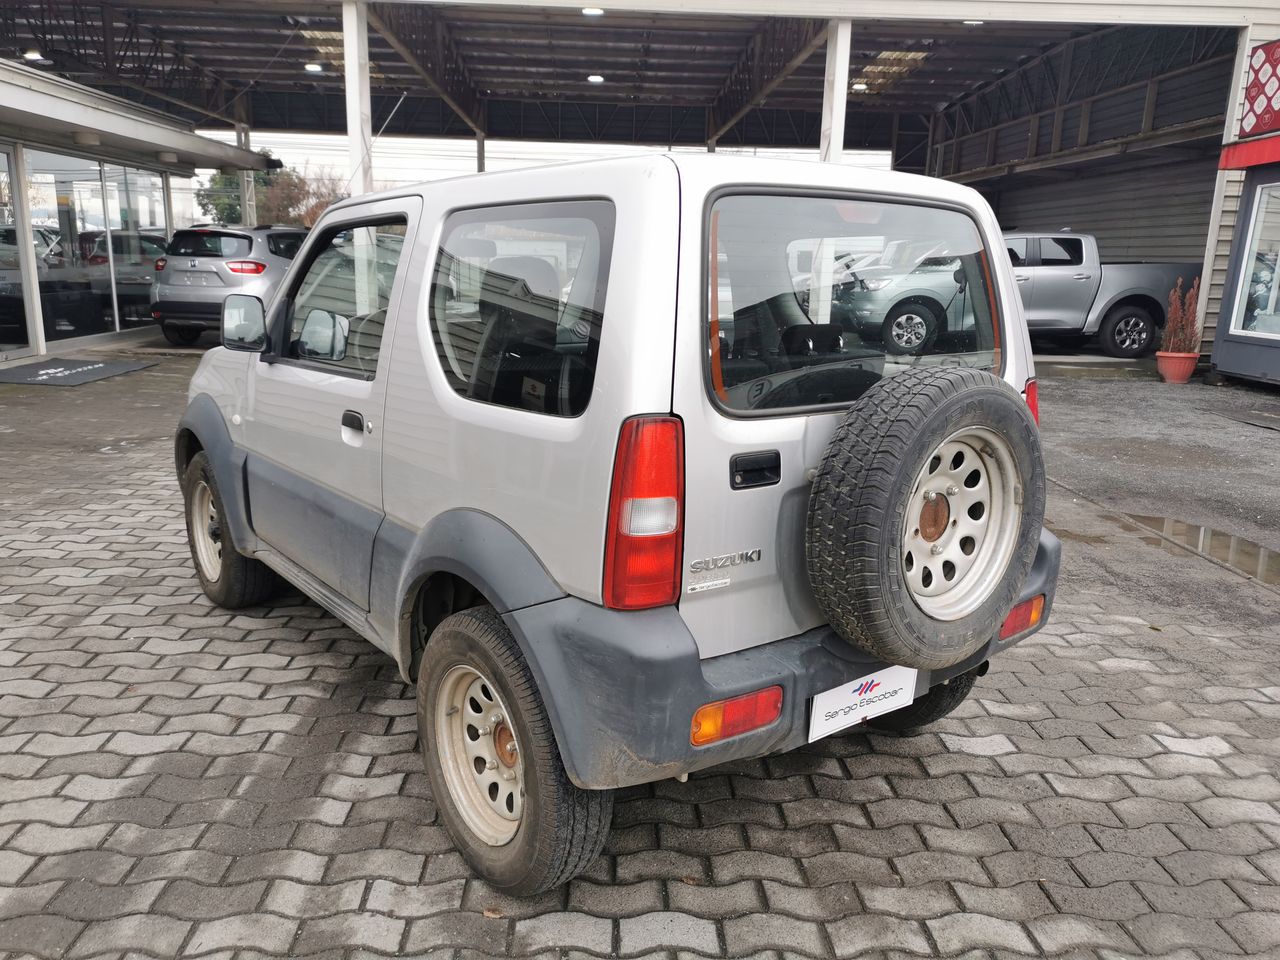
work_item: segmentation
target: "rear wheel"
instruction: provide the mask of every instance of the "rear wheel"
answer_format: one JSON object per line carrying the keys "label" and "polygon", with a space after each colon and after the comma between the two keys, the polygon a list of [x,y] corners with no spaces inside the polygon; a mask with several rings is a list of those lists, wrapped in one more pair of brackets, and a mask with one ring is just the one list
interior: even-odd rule
{"label": "rear wheel", "polygon": [[425,647],[418,679],[417,716],[425,768],[440,817],[462,856],[487,883],[514,896],[530,896],[567,882],[592,862],[607,838],[612,812],[612,792],[580,790],[568,778],[536,684],[510,631],[491,607],[483,606],[453,614],[439,624]]}
{"label": "rear wheel", "polygon": [[196,343],[202,332],[199,328],[183,327],[165,323],[161,327],[162,333],[169,343],[176,346],[190,346]]}
{"label": "rear wheel", "polygon": [[1111,356],[1121,358],[1136,358],[1145,354],[1154,343],[1156,327],[1150,313],[1142,307],[1130,305],[1119,305],[1108,312],[1099,329],[1099,340],[1105,352]]}
{"label": "rear wheel", "polygon": [[976,681],[976,674],[969,672],[957,676],[930,689],[927,694],[906,707],[868,720],[868,725],[874,729],[891,732],[904,732],[928,725],[950,714],[967,698]]}

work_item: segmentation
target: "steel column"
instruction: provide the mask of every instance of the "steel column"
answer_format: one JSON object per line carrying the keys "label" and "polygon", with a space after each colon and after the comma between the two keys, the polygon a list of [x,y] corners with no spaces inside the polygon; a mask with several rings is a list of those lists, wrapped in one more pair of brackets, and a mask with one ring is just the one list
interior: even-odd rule
{"label": "steel column", "polygon": [[832,20],[827,31],[826,62],[823,97],[820,149],[820,160],[827,162],[841,162],[844,146],[845,122],[849,85],[849,68],[852,25],[851,20]]}
{"label": "steel column", "polygon": [[367,10],[364,4],[353,0],[343,0],[344,77],[349,158],[348,165],[349,185],[353,195],[373,192],[370,76],[369,71]]}

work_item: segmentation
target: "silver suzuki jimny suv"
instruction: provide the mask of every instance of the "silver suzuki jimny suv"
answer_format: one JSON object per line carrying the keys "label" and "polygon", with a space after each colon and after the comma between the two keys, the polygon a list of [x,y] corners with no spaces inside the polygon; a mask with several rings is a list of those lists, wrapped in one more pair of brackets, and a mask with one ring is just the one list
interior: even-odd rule
{"label": "silver suzuki jimny suv", "polygon": [[[223,346],[203,356],[175,442],[192,556],[205,594],[227,609],[263,603],[282,576],[393,658],[415,688],[422,755],[441,821],[474,871],[498,889],[525,896],[564,882],[595,858],[609,829],[613,790],[792,748],[860,724],[906,731],[944,716],[961,702],[994,655],[1038,629],[1050,613],[1060,545],[1042,526],[1045,493],[1031,354],[1012,271],[993,212],[973,189],[936,180],[817,163],[658,155],[459,178],[340,202],[322,216],[269,302],[235,293],[223,305]],[[831,312],[837,264],[893,246],[894,263],[949,269],[945,329],[917,354],[901,354]]]}

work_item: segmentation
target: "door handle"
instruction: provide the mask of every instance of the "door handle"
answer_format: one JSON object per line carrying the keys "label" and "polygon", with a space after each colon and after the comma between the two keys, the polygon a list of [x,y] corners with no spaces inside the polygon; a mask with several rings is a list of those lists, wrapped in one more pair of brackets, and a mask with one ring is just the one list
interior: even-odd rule
{"label": "door handle", "polygon": [[363,434],[365,428],[364,419],[361,413],[353,410],[346,410],[342,415],[341,420],[342,426]]}
{"label": "door handle", "polygon": [[1079,281],[1091,280],[1092,275],[1090,274],[1077,274],[1073,275],[1072,279]]}
{"label": "door handle", "polygon": [[730,487],[734,490],[773,485],[780,482],[781,472],[781,460],[779,451],[770,451],[740,454],[733,456],[730,461]]}
{"label": "door handle", "polygon": [[1019,283],[1023,283],[1029,281],[1030,277],[1026,275],[1015,275],[1015,280]]}

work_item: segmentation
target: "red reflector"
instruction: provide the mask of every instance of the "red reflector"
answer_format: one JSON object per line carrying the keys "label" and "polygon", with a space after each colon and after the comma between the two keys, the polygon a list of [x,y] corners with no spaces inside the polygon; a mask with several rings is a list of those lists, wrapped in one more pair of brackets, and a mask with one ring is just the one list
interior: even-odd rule
{"label": "red reflector", "polygon": [[154,265],[157,272],[162,272],[167,264],[167,259],[162,257],[157,259]]}
{"label": "red reflector", "polygon": [[231,272],[239,274],[246,274],[257,275],[262,273],[266,270],[266,265],[260,262],[248,260],[240,260],[236,261],[229,261],[226,265]]}
{"label": "red reflector", "polygon": [[678,599],[681,585],[680,569],[683,550],[683,434],[681,421],[673,417],[645,416],[631,418],[623,422],[617,447],[609,505],[603,591],[605,605],[613,609],[634,610],[672,604]]}
{"label": "red reflector", "polygon": [[784,690],[779,686],[772,686],[767,688],[733,698],[704,705],[695,712],[691,724],[690,742],[694,745],[703,745],[731,737],[769,725],[780,717]]}
{"label": "red reflector", "polygon": [[1045,602],[1045,595],[1039,595],[1034,598],[1015,606],[1003,623],[999,635],[1000,639],[1004,640],[1021,633],[1037,625],[1041,619]]}
{"label": "red reflector", "polygon": [[156,309],[157,310],[152,310],[151,314],[154,319],[161,319],[162,315],[160,310]]}
{"label": "red reflector", "polygon": [[1038,426],[1040,422],[1040,416],[1038,402],[1038,385],[1037,380],[1033,379],[1026,382],[1023,394],[1034,419]]}

